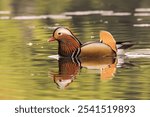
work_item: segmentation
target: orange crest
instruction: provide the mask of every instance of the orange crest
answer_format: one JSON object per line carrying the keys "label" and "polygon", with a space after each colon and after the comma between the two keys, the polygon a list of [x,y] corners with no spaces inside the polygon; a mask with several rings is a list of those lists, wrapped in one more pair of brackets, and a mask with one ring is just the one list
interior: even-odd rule
{"label": "orange crest", "polygon": [[106,31],[101,31],[100,34],[100,41],[102,41],[102,43],[106,44],[112,48],[113,51],[114,49],[115,53],[117,51],[116,42],[112,35],[108,32]]}

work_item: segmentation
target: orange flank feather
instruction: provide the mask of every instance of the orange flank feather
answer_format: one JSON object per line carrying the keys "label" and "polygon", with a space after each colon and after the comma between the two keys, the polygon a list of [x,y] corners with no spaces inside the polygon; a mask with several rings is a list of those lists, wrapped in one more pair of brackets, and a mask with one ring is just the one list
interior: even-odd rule
{"label": "orange flank feather", "polygon": [[102,41],[102,43],[106,44],[111,47],[114,52],[116,52],[117,51],[116,42],[112,35],[108,32],[106,31],[101,31],[100,34],[100,41]]}

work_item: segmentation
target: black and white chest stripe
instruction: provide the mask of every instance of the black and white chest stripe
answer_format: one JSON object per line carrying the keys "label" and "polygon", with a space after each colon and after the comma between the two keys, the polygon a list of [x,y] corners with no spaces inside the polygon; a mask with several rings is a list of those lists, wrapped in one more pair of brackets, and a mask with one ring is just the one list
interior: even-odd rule
{"label": "black and white chest stripe", "polygon": [[71,56],[71,58],[75,58],[78,57],[81,51],[81,49],[79,48],[77,49],[75,49],[77,50],[73,52]]}

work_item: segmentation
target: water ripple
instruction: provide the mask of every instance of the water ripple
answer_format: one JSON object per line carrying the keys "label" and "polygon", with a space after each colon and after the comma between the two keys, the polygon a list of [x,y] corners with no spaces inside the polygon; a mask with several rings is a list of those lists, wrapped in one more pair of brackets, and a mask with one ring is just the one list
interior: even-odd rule
{"label": "water ripple", "polygon": [[128,12],[115,12],[112,10],[96,10],[94,11],[81,11],[67,12],[63,13],[66,15],[67,15],[81,16],[82,15],[98,15],[99,14],[103,16],[128,16],[132,14]]}
{"label": "water ripple", "polygon": [[133,24],[134,27],[150,27],[150,24]]}
{"label": "water ripple", "polygon": [[[55,19],[72,19],[72,16],[78,16],[91,15],[95,15],[110,16],[129,16],[132,14],[128,12],[115,12],[111,10],[96,10],[94,11],[78,11],[70,12],[66,12],[56,15],[43,15],[35,16],[37,15],[29,16],[17,16],[13,17],[7,16],[1,16],[0,19],[2,20],[7,19],[22,20],[26,20],[41,19],[48,19],[46,18]],[[7,11],[3,12],[5,11],[2,12],[1,10],[0,14],[5,13],[5,14],[7,13],[11,13]]]}
{"label": "water ripple", "polygon": [[0,17],[0,19],[8,19],[21,20],[28,20],[41,19],[48,19],[46,18],[55,19],[69,19],[73,18],[70,16],[66,16],[61,14],[59,15],[46,15],[32,16],[17,16],[13,17],[5,16]]}
{"label": "water ripple", "polygon": [[128,52],[125,53],[126,56],[130,58],[150,58],[150,49],[148,48],[146,49],[138,49],[132,50]]}
{"label": "water ripple", "polygon": [[150,8],[136,8],[135,11],[138,12],[150,12]]}
{"label": "water ripple", "polygon": [[150,16],[150,13],[135,13],[134,16]]}
{"label": "water ripple", "polygon": [[10,11],[0,11],[0,14],[6,14],[4,15],[8,14],[12,14],[11,13]]}

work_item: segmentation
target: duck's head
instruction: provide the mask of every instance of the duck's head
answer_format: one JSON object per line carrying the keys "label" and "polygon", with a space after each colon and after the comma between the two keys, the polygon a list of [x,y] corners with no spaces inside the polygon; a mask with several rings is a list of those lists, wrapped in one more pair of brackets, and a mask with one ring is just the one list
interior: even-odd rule
{"label": "duck's head", "polygon": [[81,44],[80,42],[69,29],[63,27],[59,27],[55,29],[53,33],[53,36],[47,41],[51,42],[56,40],[57,42],[58,40],[59,45],[58,49],[58,53],[60,56],[67,57],[73,57],[78,56],[80,52]]}

